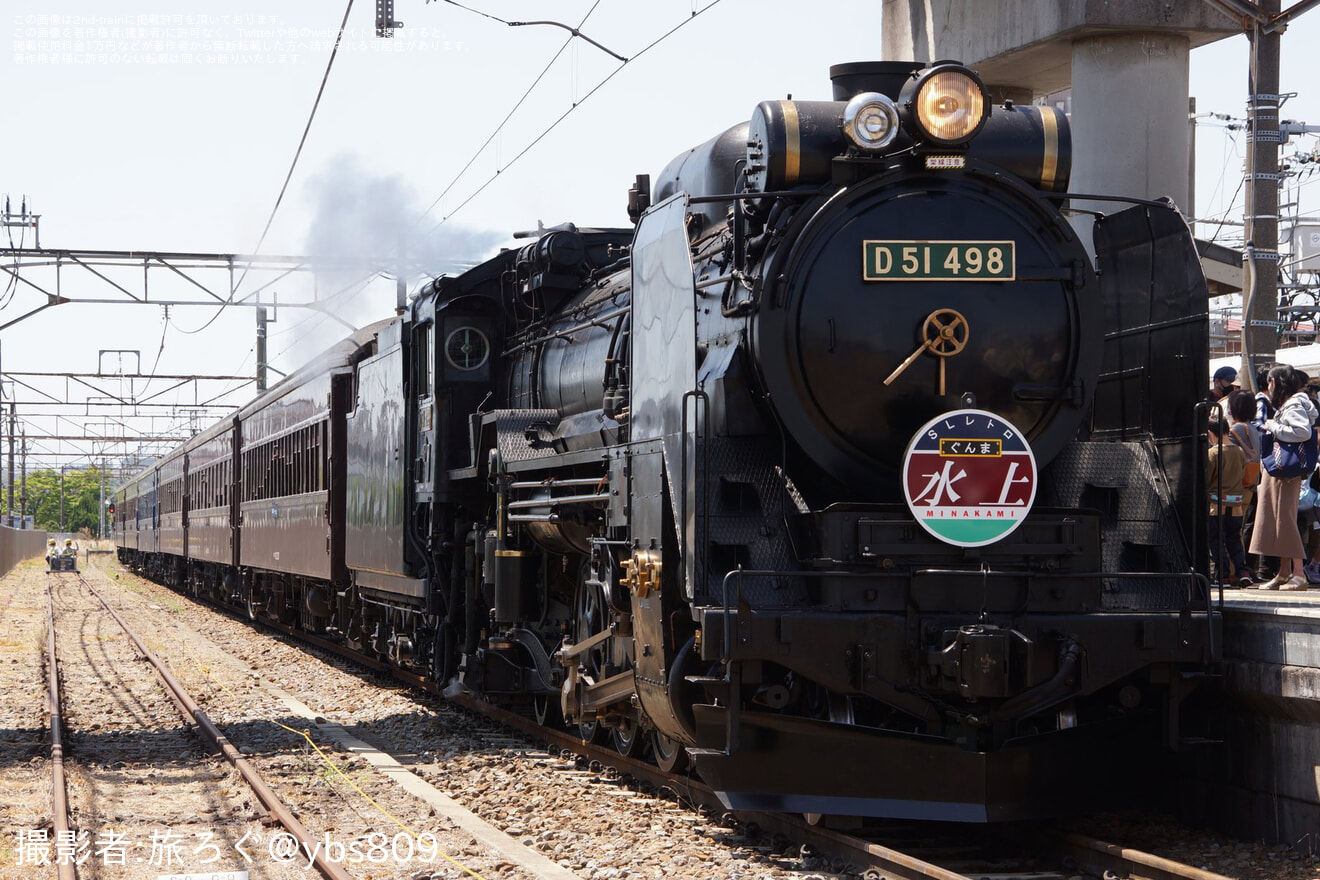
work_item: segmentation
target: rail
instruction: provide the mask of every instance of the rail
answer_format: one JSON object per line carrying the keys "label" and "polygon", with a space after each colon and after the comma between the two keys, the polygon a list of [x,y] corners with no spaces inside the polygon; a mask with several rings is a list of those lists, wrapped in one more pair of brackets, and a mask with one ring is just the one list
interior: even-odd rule
{"label": "rail", "polygon": [[244,759],[224,735],[155,655],[103,597],[96,591],[86,579],[80,576],[79,581],[102,605],[135,645],[140,653],[154,668],[186,716],[241,775],[268,811],[299,843],[305,853],[311,853],[316,866],[328,880],[352,880],[352,876],[328,857],[309,832],[264,781],[254,767]]}
{"label": "rail", "polygon": [[[63,763],[62,720],[57,648],[55,632],[53,596],[48,582],[46,586],[47,608],[47,659],[51,754],[53,827],[57,843],[69,840],[70,827],[66,780]],[[56,860],[58,880],[75,880],[76,874],[75,867],[71,860],[61,858]]]}
{"label": "rail", "polygon": [[[268,619],[258,619],[257,624],[386,675],[570,753],[582,756],[595,767],[607,767],[719,814],[726,810],[715,791],[695,778],[672,772],[585,741],[573,733],[536,724],[533,719],[463,694],[447,693],[442,685],[422,674],[399,668],[354,651],[341,644]],[[826,853],[851,859],[888,877],[906,880],[973,880],[986,872],[961,873],[875,840],[810,823],[798,814],[741,812],[736,815],[742,823],[758,825],[763,833],[780,834]],[[1038,836],[1040,849],[1049,849],[1075,860],[1069,875],[1087,872],[1099,877],[1106,871],[1149,880],[1226,880],[1230,878],[1137,850],[1074,834],[1045,830]],[[201,600],[246,621],[236,610]],[[863,578],[868,573],[842,573]]]}
{"label": "rail", "polygon": [[1057,847],[1082,864],[1092,865],[1103,870],[1103,876],[1125,876],[1142,880],[1233,880],[1224,875],[1183,864],[1147,853],[1075,833],[1060,833],[1056,840]]}

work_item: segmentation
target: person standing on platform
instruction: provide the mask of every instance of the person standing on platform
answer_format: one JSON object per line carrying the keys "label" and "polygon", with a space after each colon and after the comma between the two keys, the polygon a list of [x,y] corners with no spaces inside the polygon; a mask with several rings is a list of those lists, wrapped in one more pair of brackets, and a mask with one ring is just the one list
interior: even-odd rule
{"label": "person standing on platform", "polygon": [[1207,489],[1209,497],[1209,541],[1218,583],[1245,587],[1254,583],[1247,571],[1245,555],[1241,539],[1241,517],[1244,505],[1244,483],[1246,467],[1246,454],[1241,447],[1229,440],[1226,420],[1218,408],[1211,408],[1208,414],[1208,452]]}
{"label": "person standing on platform", "polygon": [[[1277,478],[1266,472],[1262,475],[1250,551],[1261,556],[1279,556],[1280,562],[1278,574],[1257,588],[1271,590],[1306,590],[1308,585],[1303,570],[1304,549],[1297,524],[1299,495],[1303,477]],[[1266,390],[1273,415],[1265,420],[1262,427],[1277,442],[1299,443],[1311,438],[1320,412],[1304,390],[1304,380],[1290,365],[1277,365],[1269,371]]]}
{"label": "person standing on platform", "polygon": [[[1278,557],[1259,557],[1251,549],[1258,494],[1258,487],[1248,500],[1248,509],[1244,517],[1243,542],[1247,550],[1248,563],[1256,580],[1266,582],[1273,578],[1278,570]],[[1257,391],[1253,398],[1254,414],[1250,420],[1252,431],[1257,441],[1257,451],[1263,456],[1263,425],[1266,419],[1273,415],[1274,410],[1266,390],[1270,370],[1280,364],[1270,363],[1257,369],[1254,378]]]}
{"label": "person standing on platform", "polygon": [[1210,392],[1207,397],[1207,402],[1218,403],[1228,396],[1234,389],[1237,376],[1237,372],[1233,367],[1225,366],[1218,369],[1213,375]]}
{"label": "person standing on platform", "polygon": [[[1231,392],[1227,399],[1227,407],[1229,418],[1229,430],[1224,439],[1242,449],[1245,457],[1244,484],[1242,514],[1242,543],[1244,548],[1249,546],[1256,508],[1256,498],[1261,469],[1261,429],[1252,422],[1255,412],[1255,400],[1250,392],[1240,389]],[[1258,561],[1248,554],[1246,571],[1250,575],[1254,573]],[[1268,580],[1272,573],[1263,579]]]}

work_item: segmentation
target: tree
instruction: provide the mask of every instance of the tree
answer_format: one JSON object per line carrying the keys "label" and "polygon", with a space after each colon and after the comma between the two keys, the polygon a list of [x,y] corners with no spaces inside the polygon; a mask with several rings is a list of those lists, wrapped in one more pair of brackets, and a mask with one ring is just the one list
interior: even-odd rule
{"label": "tree", "polygon": [[[62,482],[60,471],[42,470],[29,473],[26,479],[27,498],[26,513],[34,517],[35,528],[51,531],[77,532],[85,529],[91,534],[97,534],[100,524],[101,484],[101,469],[94,467],[80,470],[65,470]],[[20,512],[22,506],[16,486],[14,514]],[[61,481],[64,507],[63,529],[60,521]],[[0,501],[0,509],[7,513],[7,493]]]}

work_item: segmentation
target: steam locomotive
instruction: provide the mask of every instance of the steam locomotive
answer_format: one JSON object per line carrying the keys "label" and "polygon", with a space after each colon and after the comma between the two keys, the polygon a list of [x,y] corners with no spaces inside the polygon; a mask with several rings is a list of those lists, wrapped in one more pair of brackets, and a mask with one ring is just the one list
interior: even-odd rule
{"label": "steam locomotive", "polygon": [[[1069,123],[1051,106],[992,105],[981,79],[961,64],[857,63],[832,67],[832,101],[767,100],[744,122],[675,158],[654,184],[641,175],[629,193],[630,230],[555,226],[465,272],[423,284],[401,316],[367,327],[125,484],[117,493],[119,558],[154,577],[513,705],[671,769],[689,763],[734,808],[987,822],[1054,814],[1136,786],[1180,741],[1180,704],[1217,657],[1221,624],[1207,585],[1198,403],[1207,366],[1207,290],[1187,224],[1168,201],[1117,200],[1113,214],[1069,211]],[[1093,255],[1069,221],[1085,220]]]}

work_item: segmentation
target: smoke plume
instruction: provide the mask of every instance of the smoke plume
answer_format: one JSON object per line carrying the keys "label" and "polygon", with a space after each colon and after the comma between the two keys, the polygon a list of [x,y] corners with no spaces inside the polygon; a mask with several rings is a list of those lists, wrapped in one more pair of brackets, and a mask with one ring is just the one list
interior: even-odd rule
{"label": "smoke plume", "polygon": [[[304,191],[312,212],[303,252],[333,261],[337,266],[316,270],[317,299],[338,318],[359,327],[392,315],[396,303],[395,281],[401,270],[410,294],[421,281],[444,273],[455,274],[489,256],[506,235],[448,223],[429,236],[435,220],[416,222],[426,205],[421,196],[401,175],[375,175],[357,155],[341,154],[310,179]],[[300,336],[281,360],[295,367],[349,332],[340,322],[321,321],[317,332]],[[272,359],[280,348],[272,338]],[[369,276],[374,280],[367,286],[359,283]]]}

